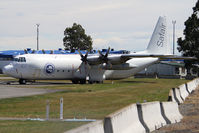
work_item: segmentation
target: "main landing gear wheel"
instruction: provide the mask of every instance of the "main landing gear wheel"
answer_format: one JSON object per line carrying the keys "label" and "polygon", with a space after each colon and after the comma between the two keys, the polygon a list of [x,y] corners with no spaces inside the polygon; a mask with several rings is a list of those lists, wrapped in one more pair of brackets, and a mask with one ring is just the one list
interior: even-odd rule
{"label": "main landing gear wheel", "polygon": [[81,79],[80,82],[80,84],[86,84],[86,80],[85,79]]}
{"label": "main landing gear wheel", "polygon": [[72,80],[73,85],[74,84],[78,84],[79,83],[78,80]]}
{"label": "main landing gear wheel", "polygon": [[19,84],[26,84],[26,80],[24,79],[19,79]]}
{"label": "main landing gear wheel", "polygon": [[86,84],[86,79],[82,79],[78,80],[72,80],[72,83],[75,84]]}
{"label": "main landing gear wheel", "polygon": [[103,84],[103,81],[96,81],[97,84]]}
{"label": "main landing gear wheel", "polygon": [[103,84],[103,81],[88,81],[89,84],[93,84],[94,83],[99,84]]}

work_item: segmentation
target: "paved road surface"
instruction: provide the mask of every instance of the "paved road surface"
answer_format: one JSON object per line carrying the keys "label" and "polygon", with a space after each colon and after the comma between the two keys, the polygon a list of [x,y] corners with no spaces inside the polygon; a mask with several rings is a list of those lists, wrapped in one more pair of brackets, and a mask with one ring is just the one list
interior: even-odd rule
{"label": "paved road surface", "polygon": [[41,89],[33,88],[23,88],[11,87],[3,85],[0,85],[0,99],[7,98],[17,97],[28,96],[42,94],[56,92],[56,90]]}
{"label": "paved road surface", "polygon": [[24,86],[23,87],[12,85],[7,85],[3,82],[0,82],[0,99],[8,98],[17,97],[28,96],[41,94],[50,93],[56,92],[57,90],[42,89],[34,88],[34,85],[33,88],[28,87]]}
{"label": "paved road surface", "polygon": [[28,82],[27,85],[19,85],[19,84],[14,78],[8,77],[0,77],[0,99],[16,97],[28,96],[35,95],[43,94],[47,93],[51,93],[59,91],[64,91],[62,90],[58,90],[42,89],[36,88],[38,87],[45,88],[47,86],[64,85],[71,84],[70,82],[68,83],[65,81],[57,81],[51,82],[53,81],[34,82]]}

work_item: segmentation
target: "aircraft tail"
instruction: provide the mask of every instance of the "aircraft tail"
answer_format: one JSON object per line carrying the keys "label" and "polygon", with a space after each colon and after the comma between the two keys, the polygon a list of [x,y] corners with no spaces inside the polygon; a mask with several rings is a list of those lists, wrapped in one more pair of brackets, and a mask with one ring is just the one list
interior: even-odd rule
{"label": "aircraft tail", "polygon": [[153,33],[151,39],[149,43],[146,51],[148,52],[146,53],[155,54],[164,54],[166,55],[171,54],[171,47],[167,42],[167,35],[168,37],[167,33],[168,27],[167,29],[166,17],[162,17],[160,16],[157,23]]}

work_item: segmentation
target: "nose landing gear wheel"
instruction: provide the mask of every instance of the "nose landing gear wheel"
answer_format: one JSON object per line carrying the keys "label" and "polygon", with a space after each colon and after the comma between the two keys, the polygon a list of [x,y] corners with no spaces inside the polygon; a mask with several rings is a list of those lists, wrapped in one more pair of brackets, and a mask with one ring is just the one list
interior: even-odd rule
{"label": "nose landing gear wheel", "polygon": [[24,79],[19,79],[19,84],[26,84],[26,80]]}

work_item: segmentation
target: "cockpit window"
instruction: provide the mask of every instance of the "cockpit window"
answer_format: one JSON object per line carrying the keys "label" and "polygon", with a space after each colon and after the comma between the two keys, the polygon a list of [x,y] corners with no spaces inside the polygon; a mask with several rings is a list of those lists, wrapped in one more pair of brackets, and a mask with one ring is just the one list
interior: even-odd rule
{"label": "cockpit window", "polygon": [[24,57],[19,57],[18,62],[26,62],[26,58]]}
{"label": "cockpit window", "polygon": [[14,61],[18,62],[19,59],[18,58],[14,58]]}

